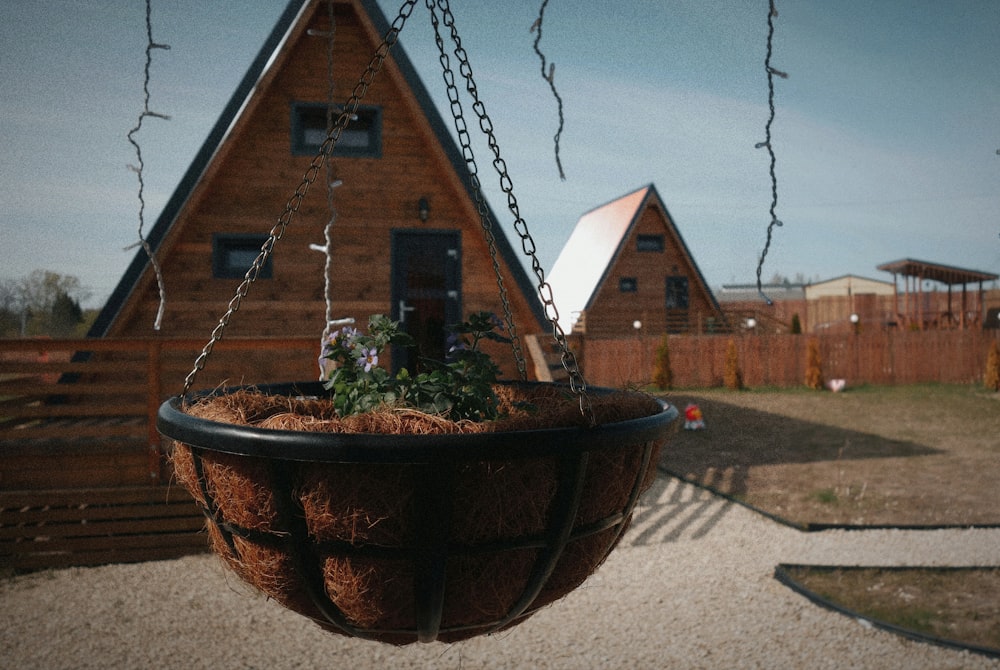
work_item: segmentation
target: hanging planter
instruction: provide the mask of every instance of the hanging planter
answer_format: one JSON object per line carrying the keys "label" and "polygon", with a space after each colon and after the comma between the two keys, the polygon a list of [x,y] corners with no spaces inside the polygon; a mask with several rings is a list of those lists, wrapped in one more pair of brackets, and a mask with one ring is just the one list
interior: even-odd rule
{"label": "hanging planter", "polygon": [[[474,107],[489,141],[522,243],[538,279],[538,292],[569,378],[569,385],[529,383],[500,267],[494,263],[504,320],[480,312],[458,326],[449,360],[392,376],[378,365],[378,355],[387,345],[402,346],[407,338],[387,317],[372,316],[368,335],[348,327],[331,334],[330,297],[323,341],[323,382],[233,388],[189,394],[194,381],[313,184],[414,6],[407,0],[289,201],[186,379],[182,393],[161,405],[156,428],[172,442],[171,456],[178,478],[204,510],[212,548],[238,575],[270,597],[333,632],[396,644],[438,640],[452,642],[509,628],[576,588],[603,562],[628,527],[636,501],[655,478],[658,456],[678,413],[675,407],[645,394],[588,388],[558,321],[558,313],[515,199],[484,108],[478,98]],[[482,339],[511,343],[521,380],[497,383],[498,367],[477,346]],[[485,238],[494,259],[497,251],[489,213],[478,207]],[[463,59],[462,72],[475,96],[470,67]],[[446,3],[441,3],[447,25],[454,25]],[[429,5],[435,32],[439,27],[436,10]],[[456,92],[453,77],[447,77],[450,96]],[[473,180],[477,200],[482,197],[477,177]],[[465,150],[469,133],[460,133]],[[478,172],[470,158],[470,176]]]}
{"label": "hanging planter", "polygon": [[[161,406],[157,428],[175,442],[173,458],[178,476],[204,510],[213,548],[238,575],[283,605],[310,618],[329,631],[396,644],[437,640],[451,642],[508,628],[577,587],[602,563],[628,526],[636,500],[655,478],[657,456],[678,413],[675,408],[643,394],[590,389],[599,426],[580,425],[580,413],[567,388],[553,384],[498,385],[497,392],[506,406],[529,402],[543,409],[535,427],[525,417],[476,425],[475,432],[407,434],[330,433],[343,428],[330,414],[321,383],[312,383],[222,390],[206,396],[220,401],[223,409],[204,402],[185,408],[177,397]],[[269,428],[296,420],[305,430]],[[255,417],[251,425],[234,423],[239,415]]]}

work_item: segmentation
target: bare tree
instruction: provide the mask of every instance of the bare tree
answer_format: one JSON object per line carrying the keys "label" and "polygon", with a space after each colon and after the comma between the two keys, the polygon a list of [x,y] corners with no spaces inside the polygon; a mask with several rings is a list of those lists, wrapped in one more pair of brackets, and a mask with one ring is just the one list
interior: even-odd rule
{"label": "bare tree", "polygon": [[41,334],[68,335],[82,319],[79,301],[89,295],[84,291],[78,278],[45,270],[35,270],[25,278],[0,280],[0,333],[4,336],[24,336]]}

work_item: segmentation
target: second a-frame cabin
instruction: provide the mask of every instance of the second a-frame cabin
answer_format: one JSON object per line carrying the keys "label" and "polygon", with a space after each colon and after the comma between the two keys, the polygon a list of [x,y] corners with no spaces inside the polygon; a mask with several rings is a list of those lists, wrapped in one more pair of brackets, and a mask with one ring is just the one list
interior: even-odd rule
{"label": "second a-frame cabin", "polygon": [[560,324],[567,333],[571,330],[588,338],[604,338],[634,335],[638,326],[643,334],[712,332],[723,327],[723,314],[654,186],[651,184],[586,213],[581,217],[548,276],[554,298],[560,306]]}
{"label": "second a-frame cabin", "polygon": [[[407,329],[423,344],[423,355],[444,354],[443,327],[481,309],[503,314],[493,266],[461,154],[404,51],[405,29],[332,154],[329,174],[324,168],[226,331],[229,337],[317,337],[317,347],[325,319],[324,274],[324,228],[333,215],[331,280],[332,318],[353,318],[364,327],[370,314],[381,313],[405,322]],[[144,253],[138,253],[94,325],[91,336],[207,338],[326,137],[328,100],[347,102],[390,25],[373,0],[292,0],[148,236],[165,278],[166,307],[159,332],[152,329],[160,300],[155,275]],[[533,287],[503,233],[504,220],[496,223],[497,258],[519,334],[540,333],[543,315]],[[261,365],[280,379],[296,379],[292,370],[315,366],[315,361],[284,361],[289,355],[277,347],[263,354]],[[341,183],[333,191],[331,212],[327,197],[327,181]],[[505,358],[497,361],[508,376],[517,373]],[[332,46],[333,77],[328,76],[328,55]],[[409,21],[425,20],[418,9]]]}

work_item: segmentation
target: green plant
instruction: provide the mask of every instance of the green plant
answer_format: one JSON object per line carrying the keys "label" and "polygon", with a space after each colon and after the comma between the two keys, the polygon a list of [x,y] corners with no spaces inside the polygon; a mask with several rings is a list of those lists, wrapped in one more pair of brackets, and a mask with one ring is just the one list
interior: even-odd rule
{"label": "green plant", "polygon": [[790,330],[790,334],[801,334],[802,330],[800,318],[798,313],[793,313],[791,320]]}
{"label": "green plant", "polygon": [[656,353],[653,381],[657,388],[664,390],[671,389],[673,383],[671,366],[670,365],[669,336],[664,334],[658,347]]}
{"label": "green plant", "polygon": [[327,372],[326,389],[331,392],[331,399],[338,415],[345,416],[367,412],[386,406],[408,407],[458,420],[484,421],[497,418],[497,399],[492,387],[499,374],[499,369],[488,355],[479,349],[480,341],[511,342],[498,332],[503,324],[493,315],[485,311],[470,315],[469,320],[450,327],[448,360],[442,361],[423,359],[427,369],[413,376],[405,367],[394,376],[379,365],[380,357],[388,345],[414,347],[416,342],[396,322],[383,315],[370,316],[367,334],[349,326],[330,334],[325,343],[320,360]]}
{"label": "green plant", "polygon": [[809,388],[815,390],[819,390],[823,388],[824,382],[818,341],[814,339],[809,341],[807,348],[807,356],[805,378],[805,385]]}
{"label": "green plant", "polygon": [[984,384],[986,388],[992,391],[1000,391],[1000,346],[995,338],[991,345],[987,358],[986,367],[984,375]]}
{"label": "green plant", "polygon": [[838,502],[838,496],[836,492],[833,488],[823,488],[825,489],[814,490],[809,494],[809,498],[817,502],[824,504],[833,504]]}

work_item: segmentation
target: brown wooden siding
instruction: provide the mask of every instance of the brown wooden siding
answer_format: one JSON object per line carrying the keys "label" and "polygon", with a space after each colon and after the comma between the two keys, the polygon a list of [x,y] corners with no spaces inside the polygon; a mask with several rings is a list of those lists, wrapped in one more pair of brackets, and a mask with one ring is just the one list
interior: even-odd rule
{"label": "brown wooden siding", "polygon": [[[337,217],[333,232],[333,310],[335,318],[353,317],[363,326],[371,313],[390,313],[390,242],[392,229],[461,230],[463,312],[501,310],[496,282],[478,218],[461,180],[454,172],[411,91],[394,64],[388,62],[361,104],[382,107],[382,158],[332,158],[332,174],[344,183],[333,196]],[[167,303],[161,337],[208,337],[241,280],[212,277],[212,235],[216,233],[267,233],[278,219],[313,157],[291,154],[291,113],[293,102],[324,102],[327,98],[326,39],[307,35],[303,25],[294,34],[174,224],[159,253],[166,282]],[[228,331],[239,337],[319,335],[323,328],[323,254],[309,249],[310,244],[323,244],[323,229],[328,220],[324,170],[273,252],[273,278],[257,280]],[[337,3],[335,99],[345,101],[373,55],[379,38],[348,4]],[[158,304],[156,286],[149,272],[111,330],[111,336],[149,336]],[[532,308],[535,296],[524,296],[501,258],[516,322],[524,334],[541,330]],[[326,7],[320,2],[307,27],[327,31]],[[417,218],[417,203],[422,196],[430,202],[430,219],[424,224]],[[220,368],[218,376],[231,378],[235,372]]]}
{"label": "brown wooden siding", "polygon": [[[713,317],[721,319],[691,260],[685,254],[679,239],[673,235],[664,212],[653,204],[645,207],[619,254],[611,263],[609,273],[586,312],[585,319],[587,337],[626,336],[632,334],[634,321],[640,321],[644,332],[698,332],[699,325],[704,326],[705,320]],[[689,306],[687,310],[666,310],[666,280],[668,276],[687,277],[689,290]],[[664,237],[664,248],[662,252],[636,250],[638,235],[660,235]],[[636,278],[638,289],[634,292],[620,292],[618,281],[623,278]]]}

